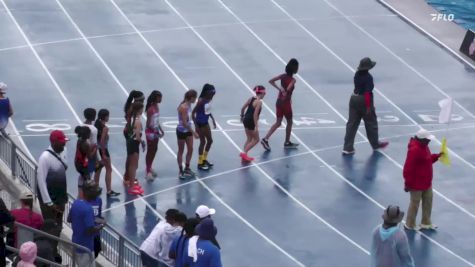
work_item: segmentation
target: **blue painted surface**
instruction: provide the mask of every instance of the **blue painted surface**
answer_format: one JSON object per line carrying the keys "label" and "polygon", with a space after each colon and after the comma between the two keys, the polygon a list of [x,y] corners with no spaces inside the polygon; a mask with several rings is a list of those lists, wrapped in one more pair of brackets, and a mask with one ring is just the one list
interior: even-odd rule
{"label": "blue painted surface", "polygon": [[[403,191],[400,165],[404,163],[408,138],[417,130],[410,118],[432,130],[444,129],[426,118],[437,114],[437,101],[444,97],[434,87],[341,17],[323,1],[283,0],[276,1],[297,18],[316,36],[351,66],[356,66],[361,57],[370,56],[379,63],[373,71],[377,87],[389,98],[374,96],[380,121],[380,136],[392,142],[384,155],[372,152],[368,144],[357,135],[356,155],[352,158],[340,157],[345,122],[337,113],[347,116],[348,99],[352,89],[352,71],[292,22],[268,0],[226,0],[226,4],[254,30],[284,61],[294,56],[301,62],[300,75],[333,107],[331,108],[301,80],[297,81],[294,102],[295,118],[301,122],[294,131],[314,154],[301,145],[298,150],[282,150],[283,130],[278,130],[271,140],[272,152],[265,154],[260,146],[251,151],[263,172],[256,167],[243,165],[238,158],[238,148],[245,142],[242,127],[227,123],[229,119],[237,119],[241,105],[251,94],[245,85],[267,84],[269,78],[283,71],[284,65],[214,0],[175,0],[171,2],[217,52],[242,80],[238,79],[191,30],[185,29],[181,20],[163,1],[121,0],[116,3],[139,29],[145,31],[144,36],[189,88],[199,88],[206,82],[213,82],[218,92],[214,101],[214,114],[227,133],[214,132],[214,147],[209,157],[216,165],[210,173],[200,172],[202,178],[221,172],[228,173],[202,181],[209,190],[195,180],[186,185],[177,179],[176,160],[163,144],[164,140],[176,152],[176,138],[171,127],[160,144],[155,166],[160,177],[150,184],[144,181],[144,162],[142,153],[138,175],[148,196],[142,200],[125,194],[121,179],[126,155],[121,128],[123,124],[121,109],[126,95],[83,41],[79,40],[36,46],[38,52],[70,103],[72,111],[66,104],[29,50],[22,48],[0,51],[0,68],[2,79],[12,87],[9,93],[15,108],[14,120],[32,154],[37,158],[47,145],[47,138],[29,130],[32,120],[45,120],[41,123],[76,126],[73,110],[80,118],[84,107],[109,108],[112,117],[110,146],[112,161],[118,172],[113,174],[113,188],[123,193],[116,201],[105,201],[105,208],[113,208],[104,213],[109,223],[139,245],[148,235],[158,219],[168,208],[177,207],[192,216],[197,205],[205,204],[218,209],[215,216],[224,266],[298,266],[285,252],[307,266],[368,266],[371,232],[381,220],[381,205],[396,204],[406,210],[409,196]],[[162,122],[170,121],[169,116],[174,117],[185,90],[139,37],[108,1],[84,0],[62,0],[65,7],[85,35],[125,34],[91,39],[92,44],[127,90],[140,88],[147,93],[155,89],[163,91]],[[357,23],[432,82],[460,102],[468,111],[455,107],[454,112],[462,120],[453,122],[451,127],[474,127],[475,99],[471,89],[475,74],[466,71],[458,61],[372,0],[334,0],[333,4],[347,14],[351,14]],[[452,168],[436,165],[434,188],[444,194],[434,196],[433,220],[440,226],[439,232],[427,233],[435,242],[419,234],[407,234],[417,266],[468,266],[448,250],[475,264],[474,236],[469,234],[474,227],[475,199],[474,168],[453,157]],[[53,0],[7,0],[8,5],[26,33],[35,42],[54,41],[79,36]],[[472,128],[449,131],[449,146],[470,163],[474,163]],[[2,16],[0,31],[9,37],[0,40],[1,48],[24,44],[11,21]],[[77,175],[71,167],[68,176],[68,188],[73,195],[77,192]],[[262,136],[275,118],[266,108],[261,115],[268,122],[260,128]],[[265,102],[273,112],[276,93],[270,86]],[[74,140],[67,145],[71,164],[75,145]],[[448,202],[444,196],[466,209],[466,214]],[[320,123],[306,124],[304,118],[321,119]],[[438,138],[444,137],[444,131],[435,133]],[[439,149],[438,144],[431,144],[434,151]],[[124,206],[123,201],[133,201]],[[363,16],[369,12],[375,16]]]}
{"label": "blue painted surface", "polygon": [[427,0],[427,2],[437,9],[440,12],[447,15],[453,14],[456,20],[453,20],[462,26],[467,29],[475,29],[475,1],[471,0]]}

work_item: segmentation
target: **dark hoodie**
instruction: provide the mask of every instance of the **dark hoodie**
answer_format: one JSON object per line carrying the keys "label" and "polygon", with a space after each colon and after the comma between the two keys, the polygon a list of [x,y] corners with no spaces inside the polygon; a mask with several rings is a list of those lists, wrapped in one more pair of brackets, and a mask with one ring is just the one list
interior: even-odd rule
{"label": "dark hoodie", "polygon": [[205,219],[197,226],[196,230],[199,237],[196,245],[197,249],[197,261],[192,265],[195,267],[222,267],[219,248],[215,246],[211,240],[215,238],[217,231],[216,227],[210,218]]}
{"label": "dark hoodie", "polygon": [[408,190],[421,191],[427,190],[432,187],[433,169],[432,164],[436,162],[439,158],[439,154],[431,154],[430,150],[428,145],[421,142],[415,138],[411,138],[409,142],[408,147],[407,157],[404,165],[403,174],[405,181],[405,186]]}

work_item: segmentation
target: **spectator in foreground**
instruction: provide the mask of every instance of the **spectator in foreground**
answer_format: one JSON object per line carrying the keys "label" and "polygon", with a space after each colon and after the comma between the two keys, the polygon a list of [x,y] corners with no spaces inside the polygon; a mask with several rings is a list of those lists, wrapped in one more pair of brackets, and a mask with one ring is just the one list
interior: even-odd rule
{"label": "spectator in foreground", "polygon": [[[21,208],[12,210],[11,213],[15,220],[17,222],[36,229],[40,230],[43,224],[43,218],[41,214],[37,213],[32,210],[33,206],[33,193],[26,191],[22,192],[20,196]],[[18,240],[16,226],[13,233],[14,237],[14,244],[10,244],[17,248],[17,244],[23,244],[22,240]]]}
{"label": "spectator in foreground", "polygon": [[20,267],[37,267],[34,263],[37,256],[37,245],[33,242],[29,241],[22,244],[20,248],[19,255],[21,259],[21,261],[15,266]]}
{"label": "spectator in foreground", "polygon": [[182,234],[174,239],[171,245],[169,253],[169,258],[175,260],[175,267],[183,267],[187,263],[189,263],[188,256],[188,245],[189,241],[195,234],[195,227],[199,224],[199,220],[195,218],[189,218],[186,222],[183,228]]}
{"label": "spectator in foreground", "polygon": [[97,197],[97,187],[93,181],[87,181],[83,187],[84,199],[76,199],[72,204],[68,220],[72,225],[73,234],[72,237],[72,241],[77,244],[82,246],[90,250],[86,251],[79,249],[76,250],[76,259],[78,266],[85,267],[95,267],[94,259],[91,255],[91,252],[94,252],[94,236],[103,228],[103,224],[96,225],[94,215],[94,210],[90,203],[92,201]]}
{"label": "spectator in foreground", "polygon": [[187,219],[186,215],[181,212],[176,215],[174,222],[171,224],[167,223],[163,233],[160,237],[160,250],[158,255],[159,261],[163,262],[170,266],[174,266],[174,259],[169,258],[169,253],[173,240],[178,237],[181,233],[184,225]]}
{"label": "spectator in foreground", "polygon": [[[37,178],[38,188],[40,205],[42,213],[44,219],[52,219],[56,221],[58,227],[51,232],[54,236],[59,237],[62,230],[63,222],[63,216],[65,205],[68,201],[66,172],[67,168],[66,160],[66,156],[63,152],[67,141],[69,140],[61,130],[53,130],[50,135],[50,147],[42,153],[38,161]],[[60,258],[56,248],[56,258]],[[57,241],[53,247],[57,248]]]}
{"label": "spectator in foreground", "polygon": [[408,240],[406,234],[399,226],[399,224],[402,220],[404,216],[404,212],[400,210],[398,206],[389,205],[382,215],[383,220],[383,224],[378,226],[374,231],[373,234],[371,250],[371,267],[415,267],[414,262],[409,249]]}
{"label": "spectator in foreground", "polygon": [[216,238],[217,230],[213,222],[210,218],[206,218],[196,227],[196,231],[199,237],[196,243],[196,247],[192,246],[188,248],[192,250],[190,250],[187,255],[191,255],[193,262],[190,266],[197,267],[222,267],[220,255],[220,249],[211,241]]}
{"label": "spectator in foreground", "polygon": [[161,220],[154,228],[150,234],[142,244],[141,243],[140,249],[142,264],[145,267],[156,267],[159,263],[158,258],[159,260],[159,254],[161,250],[161,243],[160,245],[161,236],[164,234],[166,226],[174,224],[177,216],[180,212],[176,209],[167,209],[165,216],[165,220]]}
{"label": "spectator in foreground", "polygon": [[2,267],[6,266],[6,251],[4,239],[4,227],[5,225],[13,222],[14,218],[9,211],[6,206],[3,200],[3,199],[0,198],[0,267]]}
{"label": "spectator in foreground", "polygon": [[[200,205],[196,210],[196,216],[199,220],[200,222],[204,220],[205,219],[211,219],[211,215],[215,214],[216,210],[208,207],[204,205]],[[220,249],[220,246],[216,238],[216,234],[215,234],[212,240],[213,244]]]}
{"label": "spectator in foreground", "polygon": [[13,111],[11,103],[8,97],[5,97],[7,86],[4,82],[0,82],[0,130],[4,130],[6,127],[8,123],[9,118],[13,115]]}

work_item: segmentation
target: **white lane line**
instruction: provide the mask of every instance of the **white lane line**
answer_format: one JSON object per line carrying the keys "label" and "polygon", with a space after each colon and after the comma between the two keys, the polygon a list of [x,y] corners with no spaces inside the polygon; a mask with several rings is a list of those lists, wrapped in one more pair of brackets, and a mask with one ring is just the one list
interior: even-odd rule
{"label": "white lane line", "polygon": [[[103,59],[97,51],[86,37],[82,31],[75,22],[64,7],[59,0],[56,0],[59,6],[82,37],[89,47],[101,62],[120,87],[126,96],[128,96],[128,92]],[[238,213],[233,209],[221,198],[209,187],[197,177],[198,180],[200,180],[200,184],[210,192],[216,199],[233,213],[256,232],[277,248],[291,259],[295,261],[299,266],[305,266],[297,260],[283,249],[279,247],[272,241],[246,220]],[[125,15],[120,8],[116,5],[114,1],[111,1],[118,10],[135,30],[138,30]],[[163,139],[161,144],[164,144],[168,151],[175,157],[177,157],[175,153],[167,143]],[[150,204],[141,197],[140,198],[155,214],[159,215],[157,211],[150,206]],[[174,76],[178,79],[185,89],[187,88],[184,84],[174,72]],[[138,35],[144,38],[142,34],[137,31]],[[166,66],[171,70],[168,65]]]}
{"label": "white lane line", "polygon": [[[296,23],[299,27],[337,59],[351,71],[354,72],[357,71],[352,67],[343,59],[311,32],[303,25],[298,21],[284,8],[273,0],[269,0],[277,7],[288,17]],[[419,124],[409,115],[382,93],[379,89],[375,88],[375,91],[402,114],[415,125],[416,125],[422,130],[423,126]],[[446,196],[437,190],[433,189],[435,193],[447,201],[455,207],[467,215],[474,219],[475,219],[475,215],[460,205],[451,200]],[[454,151],[449,149],[450,154],[462,161],[465,164],[475,170],[475,165],[469,162]],[[393,159],[387,154],[383,152],[384,155],[391,161],[402,169],[403,167],[401,164]],[[336,113],[341,117],[346,121],[346,119],[341,113]],[[442,144],[436,137],[435,141],[439,144]],[[318,95],[320,95],[310,86],[311,89]],[[363,138],[367,138],[365,137],[359,132],[359,133]],[[344,15],[345,14],[340,11],[340,14]],[[360,27],[356,23],[355,26]]]}

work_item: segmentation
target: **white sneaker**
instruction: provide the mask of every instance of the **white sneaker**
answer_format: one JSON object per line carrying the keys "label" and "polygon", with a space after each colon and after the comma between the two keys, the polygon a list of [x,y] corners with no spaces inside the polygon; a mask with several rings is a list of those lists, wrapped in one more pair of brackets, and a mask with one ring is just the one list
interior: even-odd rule
{"label": "white sneaker", "polygon": [[152,173],[150,172],[148,172],[145,178],[147,181],[153,181],[154,179],[154,177]]}
{"label": "white sneaker", "polygon": [[404,224],[404,228],[407,230],[419,231],[421,229],[420,226],[409,227],[407,224]]}
{"label": "white sneaker", "polygon": [[421,229],[428,230],[435,230],[439,227],[437,225],[433,224],[425,225],[427,224],[421,224],[420,227]]}
{"label": "white sneaker", "polygon": [[355,150],[344,150],[343,149],[342,154],[346,155],[350,155],[355,154]]}

